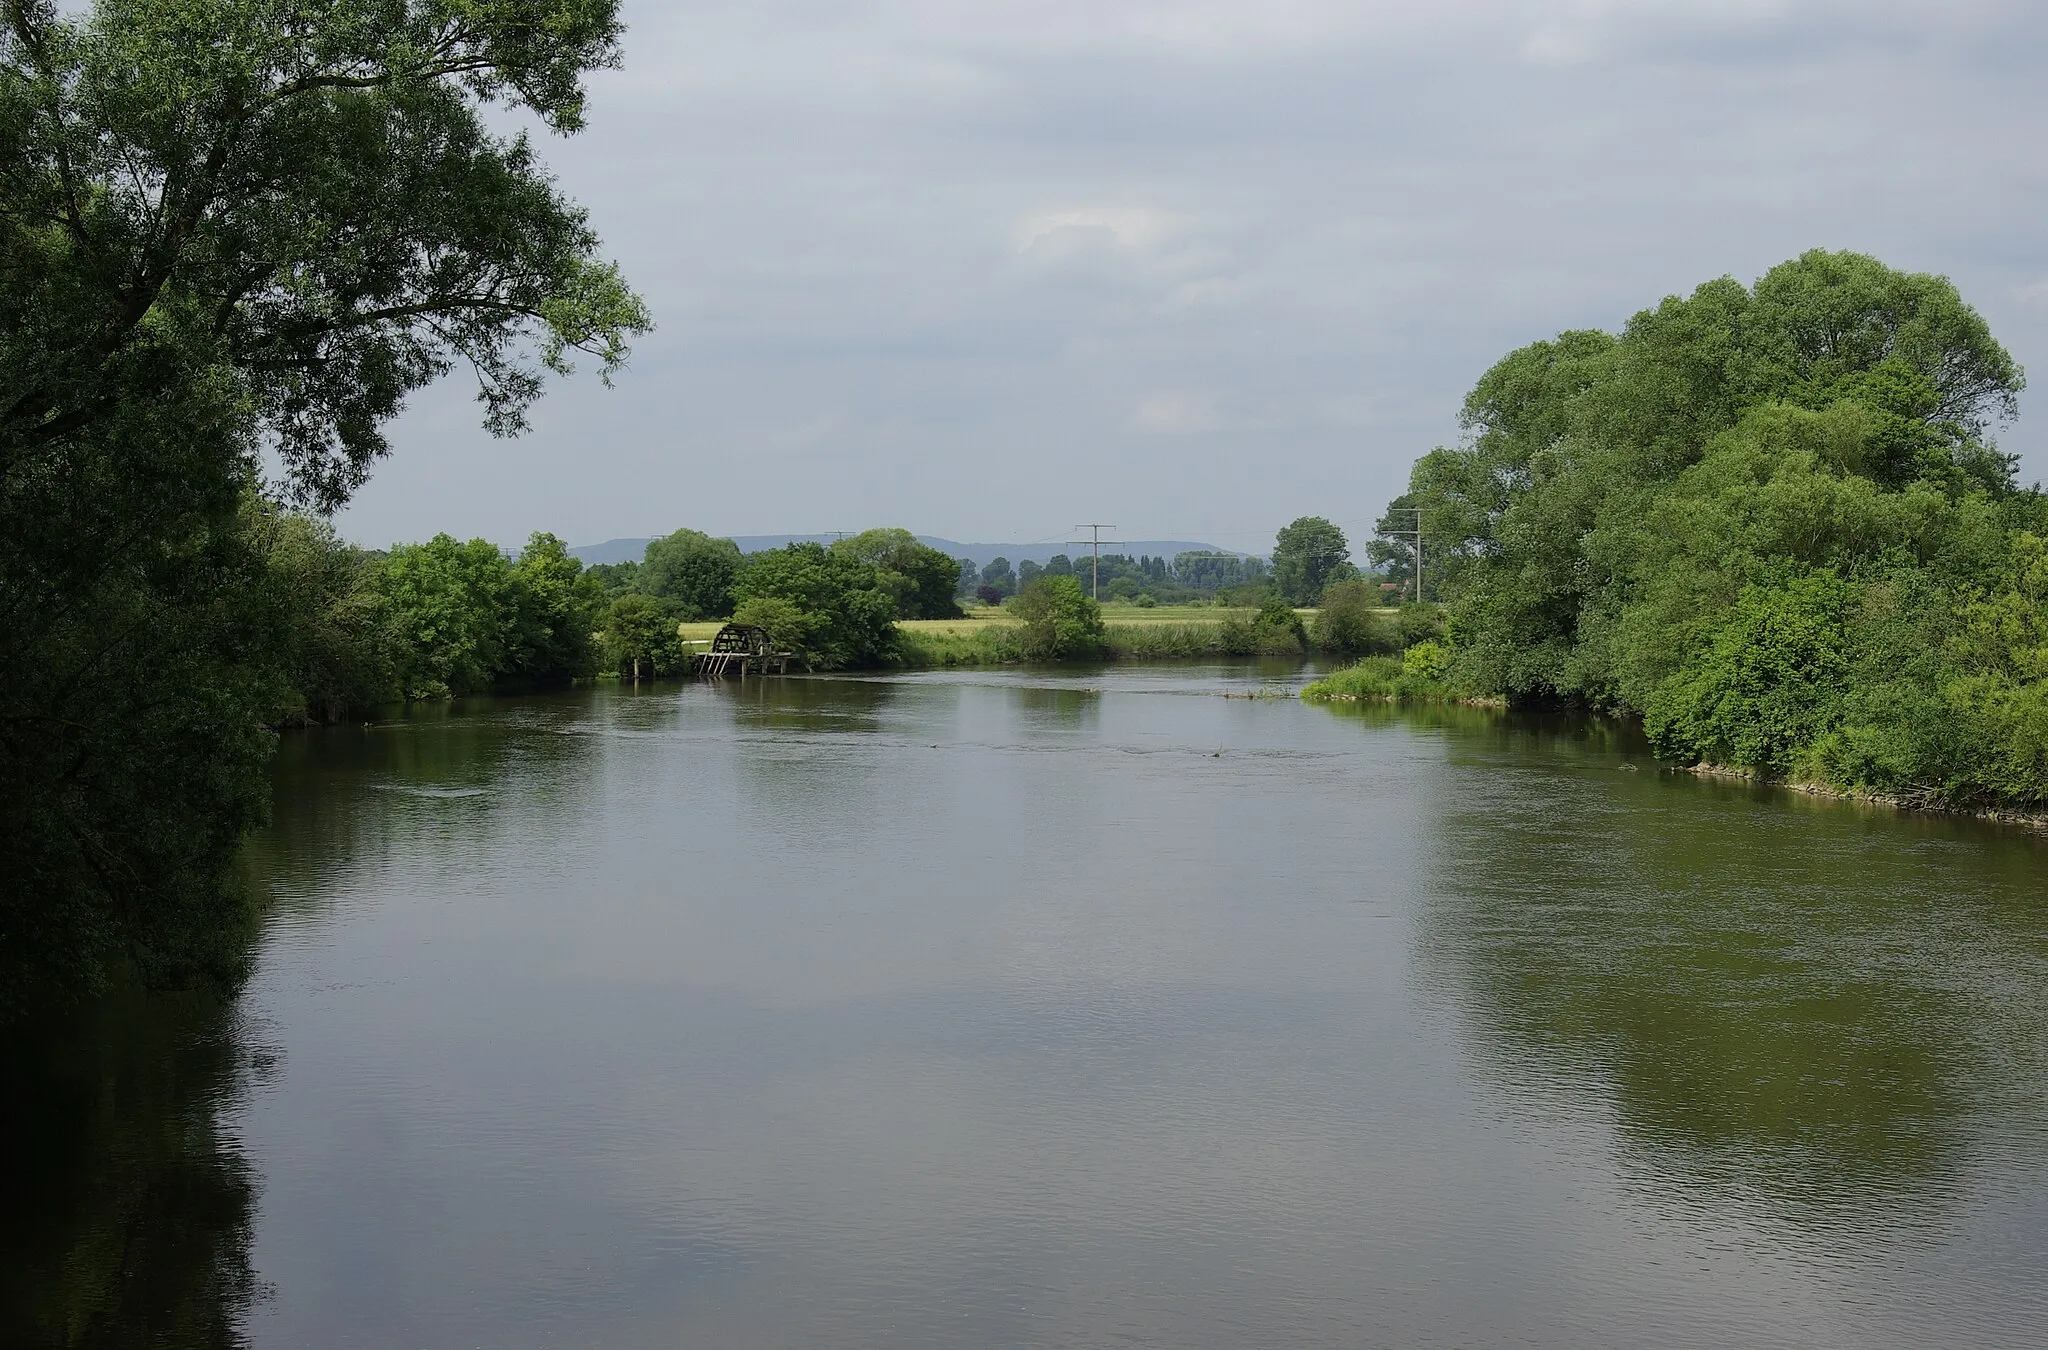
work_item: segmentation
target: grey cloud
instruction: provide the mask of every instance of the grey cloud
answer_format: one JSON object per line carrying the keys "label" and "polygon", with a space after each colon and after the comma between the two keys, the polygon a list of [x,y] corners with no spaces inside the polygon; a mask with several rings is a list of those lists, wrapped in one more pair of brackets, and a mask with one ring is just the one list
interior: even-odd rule
{"label": "grey cloud", "polygon": [[[2048,98],[2035,74],[2048,22],[2024,5],[1790,4],[1082,4],[630,6],[626,70],[595,81],[590,133],[546,150],[652,305],[661,326],[611,393],[575,381],[554,390],[526,440],[494,444],[478,432],[458,380],[421,401],[395,431],[396,452],[341,524],[376,544],[447,528],[511,542],[540,527],[583,541],[691,525],[726,532],[827,529],[888,522],[955,537],[1036,537],[1086,515],[1150,534],[1256,547],[1305,510],[1363,530],[1423,449],[1456,436],[1456,405],[1479,371],[1509,348],[1570,326],[1619,326],[1633,310],[1722,273],[1746,279],[1809,246],[1850,247],[1953,277],[2021,360],[2036,365],[2048,335],[2048,260],[2037,229],[2048,194],[2033,144]],[[2002,438],[2043,473],[2048,439],[2025,418]]]}

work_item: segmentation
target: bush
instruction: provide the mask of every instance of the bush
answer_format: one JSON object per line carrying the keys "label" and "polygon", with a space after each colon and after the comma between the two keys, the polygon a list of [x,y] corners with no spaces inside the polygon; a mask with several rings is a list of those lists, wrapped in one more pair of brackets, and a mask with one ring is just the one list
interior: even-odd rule
{"label": "bush", "polygon": [[1403,602],[1396,616],[1396,631],[1400,649],[1405,651],[1409,647],[1421,642],[1439,639],[1445,637],[1445,621],[1442,611],[1435,606],[1413,602]]}
{"label": "bush", "polygon": [[1404,675],[1425,681],[1440,682],[1447,676],[1451,665],[1451,654],[1448,648],[1433,640],[1426,640],[1407,648],[1401,659],[1401,668]]}
{"label": "bush", "polygon": [[1075,577],[1045,575],[1026,585],[1009,607],[1022,624],[1021,650],[1028,659],[1045,660],[1100,656],[1104,651],[1106,634],[1099,605],[1085,593]]}
{"label": "bush", "polygon": [[1158,600],[1150,592],[1142,592],[1133,597],[1132,603],[1136,608],[1153,608],[1158,606]]}
{"label": "bush", "polygon": [[1391,653],[1399,646],[1396,627],[1381,620],[1384,610],[1374,585],[1363,580],[1344,580],[1326,586],[1313,629],[1314,644],[1323,651],[1347,653]]}
{"label": "bush", "polygon": [[1784,775],[1838,723],[1848,674],[1845,619],[1849,589],[1832,571],[1819,571],[1775,585],[1749,585],[1709,639],[1655,689],[1644,714],[1644,725],[1659,755],[1680,760],[1741,767],[1768,774]]}
{"label": "bush", "polygon": [[1308,635],[1305,625],[1294,608],[1278,595],[1267,595],[1252,623],[1255,649],[1262,654],[1282,655],[1303,653],[1308,644]]}
{"label": "bush", "polygon": [[1400,658],[1373,655],[1306,686],[1301,695],[1305,701],[1386,701],[1406,703],[1464,703],[1497,704],[1497,699],[1462,694],[1445,681],[1450,665],[1450,652],[1436,643],[1423,643]]}

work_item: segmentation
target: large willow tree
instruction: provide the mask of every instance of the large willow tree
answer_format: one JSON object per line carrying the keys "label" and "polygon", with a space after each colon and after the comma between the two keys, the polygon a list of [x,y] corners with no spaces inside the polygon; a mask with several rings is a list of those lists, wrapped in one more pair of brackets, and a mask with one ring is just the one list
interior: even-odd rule
{"label": "large willow tree", "polygon": [[235,844],[263,808],[276,646],[289,619],[248,536],[248,500],[266,455],[300,502],[329,510],[344,501],[387,447],[380,430],[412,392],[458,366],[474,373],[487,427],[514,433],[546,377],[585,352],[609,375],[647,324],[643,307],[602,255],[584,212],[558,192],[526,140],[487,128],[484,104],[517,110],[562,135],[583,125],[583,74],[618,60],[616,0],[107,0],[85,8],[9,0],[0,23],[0,1011],[92,986],[123,966],[162,978],[233,974],[244,952],[250,909],[231,881]]}

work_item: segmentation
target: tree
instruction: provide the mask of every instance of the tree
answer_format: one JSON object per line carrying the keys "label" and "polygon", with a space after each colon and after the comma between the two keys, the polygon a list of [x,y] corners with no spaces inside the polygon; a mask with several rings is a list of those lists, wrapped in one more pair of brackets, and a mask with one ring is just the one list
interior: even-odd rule
{"label": "tree", "polygon": [[393,638],[398,692],[406,699],[430,699],[484,692],[498,679],[510,660],[516,602],[512,566],[496,546],[481,538],[462,543],[443,532],[424,544],[394,547],[377,566],[371,584],[381,600]]}
{"label": "tree", "polygon": [[[1751,288],[1724,277],[1634,315],[1621,335],[1572,331],[1510,353],[1483,375],[1464,404],[1465,447],[1435,450],[1416,464],[1410,486],[1432,546],[1428,567],[1456,612],[1469,682],[1525,699],[1574,698],[1599,703],[1616,698],[1616,649],[1605,640],[1638,541],[1658,547],[1639,527],[1672,486],[1730,435],[1756,449],[1758,438],[1795,439],[1834,476],[1846,473],[1892,492],[1920,483],[1948,497],[2011,492],[2011,465],[1984,438],[1990,424],[2012,414],[2023,377],[1981,319],[1943,278],[1897,272],[1866,256],[1813,251],[1773,268]],[[1835,420],[1797,423],[1794,413]]]}
{"label": "tree", "polygon": [[1784,774],[1840,720],[1843,703],[1841,692],[1848,674],[1847,589],[1831,571],[1791,577],[1777,585],[1746,587],[1706,643],[1646,701],[1644,726],[1661,755]]}
{"label": "tree", "polygon": [[582,125],[582,72],[616,63],[619,26],[613,0],[388,0],[369,9],[299,0],[109,0],[62,11],[50,0],[19,0],[0,21],[0,987],[8,1005],[93,987],[118,965],[141,962],[153,978],[234,977],[250,911],[230,872],[240,833],[263,813],[271,739],[261,726],[292,642],[276,630],[264,558],[242,514],[267,453],[297,499],[325,508],[343,502],[386,448],[379,428],[414,391],[460,363],[475,371],[488,427],[516,432],[544,379],[582,351],[615,371],[648,318],[523,137],[494,134],[479,112],[486,98],[525,109],[559,133]]}
{"label": "tree", "polygon": [[679,529],[667,536],[647,543],[634,583],[642,592],[670,602],[676,617],[687,621],[730,616],[733,604],[733,587],[743,564],[743,556],[733,540],[714,538],[692,529]]}
{"label": "tree", "polygon": [[[1466,404],[1467,444],[1425,455],[1410,478],[1447,608],[1453,682],[1527,703],[1560,700],[1637,715],[1662,755],[1924,802],[2032,807],[2048,801],[2048,660],[2036,621],[2048,584],[2040,538],[2048,523],[2048,498],[2013,483],[2012,463],[1987,436],[2013,410],[2021,373],[1946,279],[1897,272],[1861,255],[1811,252],[1774,268],[1749,288],[1724,277],[1637,314],[1619,336],[1571,332],[1508,354],[1482,377]],[[1404,606],[1400,626],[1413,651],[1429,639]]]}
{"label": "tree", "polygon": [[1008,558],[996,557],[981,570],[981,581],[984,587],[993,587],[1000,596],[1006,597],[1016,593],[1017,581]]}
{"label": "tree", "polygon": [[608,666],[634,682],[676,669],[683,660],[675,617],[658,598],[630,592],[612,600],[601,632]]}
{"label": "tree", "polygon": [[1348,566],[1348,547],[1342,530],[1322,517],[1301,517],[1277,533],[1272,562],[1274,576],[1281,595],[1291,605],[1310,606],[1317,604],[1327,583],[1343,577]]}
{"label": "tree", "polygon": [[751,555],[735,589],[743,612],[750,600],[771,599],[789,602],[804,618],[803,643],[792,650],[814,668],[826,670],[885,665],[896,659],[895,599],[880,587],[874,567],[847,553],[828,549],[816,543],[796,543]]}
{"label": "tree", "polygon": [[565,542],[550,533],[536,532],[511,568],[512,602],[507,658],[500,676],[534,684],[558,683],[595,674],[597,656],[590,638],[608,604],[601,585],[584,574],[580,561],[568,555]]}
{"label": "tree", "polygon": [[894,597],[898,619],[931,619],[959,617],[960,611],[954,597],[958,582],[958,562],[941,551],[922,544],[906,530],[899,528],[872,529],[835,542],[832,547],[875,568],[880,586]]}
{"label": "tree", "polygon": [[1416,574],[1416,496],[1412,493],[1404,493],[1393,500],[1375,525],[1374,538],[1367,543],[1367,557],[1373,568],[1396,589],[1393,594],[1419,600],[1424,597],[1412,595]]}
{"label": "tree", "polygon": [[382,598],[371,585],[379,560],[341,541],[327,521],[280,510],[251,494],[244,501],[245,534],[265,565],[262,603],[271,615],[265,625],[278,641],[269,656],[276,678],[275,693],[260,715],[266,726],[333,721],[396,699],[395,642]]}
{"label": "tree", "polygon": [[1022,622],[1021,647],[1026,659],[1048,660],[1098,656],[1104,648],[1106,633],[1099,605],[1087,595],[1078,579],[1071,575],[1059,576],[1041,576],[1025,585],[1011,605],[1011,612]]}

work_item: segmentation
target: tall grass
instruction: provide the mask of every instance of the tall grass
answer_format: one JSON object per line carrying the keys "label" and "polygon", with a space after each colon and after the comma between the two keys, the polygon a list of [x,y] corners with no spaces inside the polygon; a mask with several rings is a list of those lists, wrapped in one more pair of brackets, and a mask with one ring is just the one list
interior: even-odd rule
{"label": "tall grass", "polygon": [[[1186,659],[1305,654],[1302,645],[1288,635],[1257,629],[1246,616],[1233,614],[1213,622],[1108,622],[1102,657],[1112,661]],[[939,668],[1019,663],[1024,659],[1021,625],[984,623],[968,631],[899,626],[902,665],[911,668]]]}
{"label": "tall grass", "polygon": [[1346,701],[1409,703],[1455,703],[1491,706],[1504,704],[1498,696],[1466,693],[1441,679],[1423,675],[1397,657],[1371,656],[1306,686],[1301,693],[1303,700],[1313,702]]}

